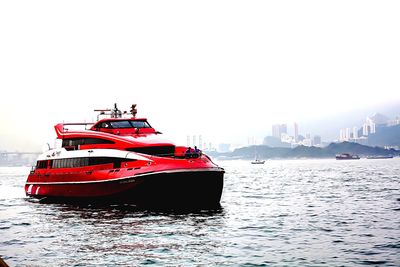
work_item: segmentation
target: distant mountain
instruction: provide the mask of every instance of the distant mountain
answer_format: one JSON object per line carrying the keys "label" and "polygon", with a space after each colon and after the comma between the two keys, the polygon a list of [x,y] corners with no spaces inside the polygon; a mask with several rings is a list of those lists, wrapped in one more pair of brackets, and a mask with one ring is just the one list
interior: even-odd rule
{"label": "distant mountain", "polygon": [[333,158],[336,154],[345,153],[357,154],[361,156],[392,155],[399,155],[400,151],[392,149],[388,150],[380,147],[374,147],[362,145],[355,143],[343,142],[341,143],[332,143],[326,147],[322,148],[318,147],[312,147],[300,146],[293,148],[273,147],[265,146],[265,145],[245,147],[237,149],[232,152],[226,153],[220,153],[214,152],[209,155],[213,157],[221,157],[235,159],[253,159],[256,154],[259,159],[280,158]]}
{"label": "distant mountain", "polygon": [[380,127],[374,134],[370,134],[368,137],[368,144],[372,146],[400,146],[400,125],[395,125],[397,126],[384,127]]}
{"label": "distant mountain", "polygon": [[[339,138],[339,133],[340,129],[356,127],[361,127],[365,121],[367,116],[372,116],[377,112],[389,118],[394,118],[400,115],[400,101],[398,100],[389,103],[379,105],[371,106],[361,109],[356,109],[350,112],[346,112],[342,113],[339,109],[337,113],[333,115],[319,118],[320,119],[314,119],[311,121],[298,121],[299,129],[300,133],[311,133],[312,135],[316,134],[322,136],[322,139],[326,141],[329,140],[334,140]],[[288,127],[291,129],[292,126]]]}

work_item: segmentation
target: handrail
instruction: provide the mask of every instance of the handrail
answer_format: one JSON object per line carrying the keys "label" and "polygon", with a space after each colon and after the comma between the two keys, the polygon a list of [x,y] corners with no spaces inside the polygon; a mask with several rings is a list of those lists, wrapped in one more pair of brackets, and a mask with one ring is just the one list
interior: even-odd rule
{"label": "handrail", "polygon": [[207,155],[206,155],[202,153],[196,153],[198,154],[193,153],[190,155],[189,155],[182,153],[178,154],[178,155],[174,153],[159,154],[155,154],[157,155],[143,153],[132,151],[132,152],[145,155],[148,156],[150,156],[150,158],[155,157],[169,157],[185,159],[194,158],[201,158],[204,156],[208,158]]}
{"label": "handrail", "polygon": [[63,125],[92,125],[96,123],[92,122],[90,123],[60,123]]}

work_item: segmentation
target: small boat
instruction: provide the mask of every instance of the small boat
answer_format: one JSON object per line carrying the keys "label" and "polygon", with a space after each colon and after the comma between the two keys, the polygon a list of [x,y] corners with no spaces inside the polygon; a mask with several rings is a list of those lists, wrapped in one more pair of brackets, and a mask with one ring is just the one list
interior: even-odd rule
{"label": "small boat", "polygon": [[[61,123],[54,126],[57,136],[56,142],[57,146],[39,155],[36,166],[32,168],[25,184],[25,191],[27,196],[50,202],[54,200],[58,202],[106,202],[131,203],[147,206],[177,206],[186,208],[199,207],[214,207],[219,205],[223,187],[223,181],[224,169],[218,166],[205,154],[183,146],[177,146],[169,141],[161,139],[162,134],[154,129],[145,118],[136,118],[136,105],[132,105],[130,114],[119,110],[115,104],[114,109],[94,110],[100,112],[96,123]],[[69,130],[73,126],[85,126],[85,130]],[[99,120],[100,114],[107,117]]]}
{"label": "small boat", "polygon": [[336,159],[339,160],[357,160],[361,158],[357,155],[348,153],[344,153],[336,155]]}
{"label": "small boat", "polygon": [[255,159],[255,160],[250,163],[253,164],[264,164],[265,162],[265,160],[263,160]]}
{"label": "small boat", "polygon": [[376,155],[374,156],[367,156],[367,159],[389,159],[394,157],[391,155]]}

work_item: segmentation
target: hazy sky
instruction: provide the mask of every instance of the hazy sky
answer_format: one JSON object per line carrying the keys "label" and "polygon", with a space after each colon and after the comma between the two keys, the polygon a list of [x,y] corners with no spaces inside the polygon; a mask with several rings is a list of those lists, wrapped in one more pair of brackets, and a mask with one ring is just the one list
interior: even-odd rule
{"label": "hazy sky", "polygon": [[205,141],[222,142],[246,142],[249,135],[262,136],[269,132],[272,123],[318,119],[325,116],[400,99],[400,1],[151,1],[53,1],[0,1],[0,88],[2,93],[0,103],[0,149],[17,149],[34,150],[55,135],[53,127],[56,122],[90,120],[95,117],[93,108],[107,108],[118,102],[121,108],[127,108],[132,103],[138,103],[138,115],[148,117],[151,124],[185,146],[187,135],[202,134]]}

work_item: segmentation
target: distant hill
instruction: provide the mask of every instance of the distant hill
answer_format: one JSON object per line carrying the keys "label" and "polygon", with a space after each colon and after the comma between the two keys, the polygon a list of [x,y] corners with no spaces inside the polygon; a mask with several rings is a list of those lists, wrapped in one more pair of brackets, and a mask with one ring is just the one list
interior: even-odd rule
{"label": "distant hill", "polygon": [[377,128],[377,132],[368,136],[368,144],[372,146],[400,146],[400,125],[395,125],[397,126],[386,127],[382,127],[378,129]]}
{"label": "distant hill", "polygon": [[253,159],[256,154],[259,159],[282,158],[333,158],[336,154],[345,153],[357,154],[361,156],[386,155],[399,155],[400,151],[392,149],[388,150],[381,147],[374,147],[362,145],[355,143],[343,142],[341,143],[332,143],[328,146],[323,148],[300,146],[293,148],[273,147],[265,146],[265,145],[245,147],[237,149],[232,152],[226,153],[220,153],[214,152],[209,155],[213,157],[222,157],[234,159]]}
{"label": "distant hill", "polygon": [[[298,121],[300,133],[306,133],[317,134],[322,136],[323,140],[334,140],[339,138],[339,133],[340,129],[351,127],[361,127],[365,121],[366,117],[372,115],[376,112],[378,112],[385,115],[386,117],[393,118],[400,115],[400,100],[394,100],[393,102],[366,107],[361,109],[357,109],[341,113],[340,110],[335,114],[318,118],[312,120]],[[290,131],[293,126],[289,126]]]}

